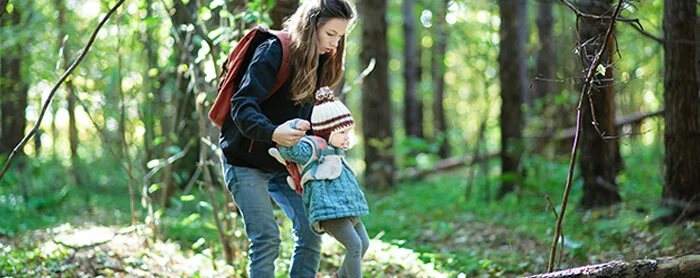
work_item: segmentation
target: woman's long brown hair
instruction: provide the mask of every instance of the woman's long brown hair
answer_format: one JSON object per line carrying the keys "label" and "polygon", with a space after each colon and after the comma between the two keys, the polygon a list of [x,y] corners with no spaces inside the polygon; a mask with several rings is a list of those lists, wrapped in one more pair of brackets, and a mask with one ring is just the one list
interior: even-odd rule
{"label": "woman's long brown hair", "polygon": [[291,36],[293,83],[292,87],[293,99],[296,103],[302,103],[313,100],[314,93],[318,85],[323,86],[335,87],[342,77],[344,70],[345,47],[347,33],[341,37],[335,52],[331,53],[329,58],[325,61],[319,83],[317,71],[319,60],[319,41],[317,33],[318,29],[332,19],[340,19],[353,20],[356,15],[348,0],[306,0],[284,24],[284,31],[288,32]]}

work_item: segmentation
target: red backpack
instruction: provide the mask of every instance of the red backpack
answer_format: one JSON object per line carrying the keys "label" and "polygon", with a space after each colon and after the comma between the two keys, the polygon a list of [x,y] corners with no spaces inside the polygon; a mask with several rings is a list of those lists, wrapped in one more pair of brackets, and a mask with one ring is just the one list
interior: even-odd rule
{"label": "red backpack", "polygon": [[272,89],[267,93],[266,100],[285,83],[289,76],[289,72],[291,55],[291,39],[289,34],[284,32],[270,30],[264,26],[258,26],[246,34],[238,43],[230,53],[228,57],[222,66],[222,71],[219,77],[218,95],[208,114],[210,120],[219,127],[221,128],[226,118],[230,116],[231,102],[231,98],[237,90],[244,74],[247,70],[256,48],[263,42],[272,37],[277,37],[281,43],[282,47],[283,59],[274,84]]}
{"label": "red backpack", "polygon": [[[285,83],[289,76],[289,72],[291,55],[291,38],[289,34],[284,32],[270,30],[264,26],[258,26],[246,34],[238,43],[230,53],[228,57],[222,66],[222,71],[219,77],[218,95],[208,114],[210,120],[219,127],[221,128],[226,118],[230,116],[231,103],[231,99],[237,90],[244,74],[247,70],[256,48],[262,43],[268,39],[273,37],[277,37],[281,43],[283,56],[281,65],[272,89],[268,93],[265,99],[269,98],[273,94]],[[296,164],[285,161],[287,170],[296,182],[300,184],[301,176]],[[300,195],[302,191],[297,191]]]}

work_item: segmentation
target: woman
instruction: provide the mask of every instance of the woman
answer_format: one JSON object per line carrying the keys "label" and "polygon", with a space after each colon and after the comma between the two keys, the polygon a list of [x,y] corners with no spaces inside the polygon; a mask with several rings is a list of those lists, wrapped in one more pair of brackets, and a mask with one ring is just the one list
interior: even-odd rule
{"label": "woman", "polygon": [[223,161],[226,183],[243,216],[247,236],[251,243],[249,255],[249,277],[274,277],[274,261],[279,253],[280,238],[279,229],[273,215],[271,196],[292,222],[296,242],[292,258],[290,277],[315,277],[320,262],[320,238],[310,229],[300,196],[288,186],[285,180],[287,173],[284,167],[268,154],[267,150],[274,145],[291,146],[297,143],[305,133],[290,127],[294,118],[310,119],[315,90],[322,86],[335,86],[342,76],[345,50],[346,30],[355,13],[348,0],[307,0],[285,23],[284,31],[291,36],[291,77],[276,93],[266,99],[267,93],[272,87],[282,61],[282,48],[278,39],[272,38],[258,46],[238,89],[231,100],[231,117],[227,117],[221,128],[220,145],[224,155]]}

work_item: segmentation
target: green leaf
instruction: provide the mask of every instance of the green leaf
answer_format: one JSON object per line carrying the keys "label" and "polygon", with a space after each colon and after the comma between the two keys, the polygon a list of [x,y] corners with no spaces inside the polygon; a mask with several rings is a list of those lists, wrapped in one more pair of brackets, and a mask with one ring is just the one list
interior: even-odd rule
{"label": "green leaf", "polygon": [[203,225],[204,226],[212,230],[217,230],[216,224],[215,226],[213,223],[211,223],[208,222]]}
{"label": "green leaf", "polygon": [[148,169],[152,169],[154,168],[163,162],[163,160],[161,159],[154,159],[147,162],[147,167]]}
{"label": "green leaf", "polygon": [[199,206],[210,211],[214,210],[213,209],[213,208],[210,203],[204,201],[200,201],[199,204]]}
{"label": "green leaf", "polygon": [[205,239],[203,238],[199,238],[196,242],[192,244],[192,249],[197,249],[199,248],[206,243]]}
{"label": "green leaf", "polygon": [[160,183],[154,183],[149,186],[148,191],[149,193],[153,193],[160,189],[161,186]]}
{"label": "green leaf", "polygon": [[192,214],[182,220],[181,219],[181,224],[186,226],[195,221],[199,219],[200,218],[200,214],[198,213],[192,213]]}
{"label": "green leaf", "polygon": [[225,5],[225,2],[222,0],[214,0],[209,4],[209,8],[213,10],[221,6]]}
{"label": "green leaf", "polygon": [[187,202],[195,200],[195,196],[193,195],[184,195],[180,197],[180,200],[184,202]]}
{"label": "green leaf", "polygon": [[597,73],[603,75],[605,75],[606,71],[606,68],[601,64],[599,64],[596,69]]}

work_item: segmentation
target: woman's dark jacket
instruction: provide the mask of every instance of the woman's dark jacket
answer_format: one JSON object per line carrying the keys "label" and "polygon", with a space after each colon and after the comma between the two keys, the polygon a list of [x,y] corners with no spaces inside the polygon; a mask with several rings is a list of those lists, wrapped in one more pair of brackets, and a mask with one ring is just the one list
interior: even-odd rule
{"label": "woman's dark jacket", "polygon": [[[291,100],[292,94],[292,85],[291,78],[276,92],[266,99],[269,91],[273,85],[282,60],[282,48],[278,39],[272,38],[260,44],[256,49],[247,71],[244,75],[238,90],[233,96],[231,100],[232,105],[229,117],[223,123],[220,136],[220,144],[224,157],[224,162],[234,166],[257,168],[269,172],[281,172],[286,171],[285,167],[268,154],[267,150],[275,144],[272,140],[272,135],[277,126],[291,119],[298,118],[309,120],[313,106],[311,102],[298,105]],[[321,66],[325,59],[324,54],[319,62],[318,72],[322,71]]]}

